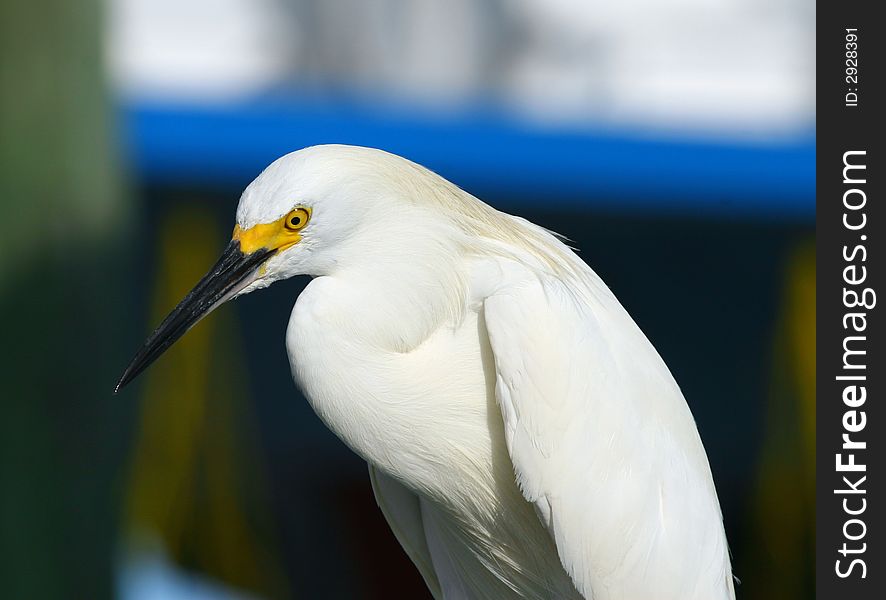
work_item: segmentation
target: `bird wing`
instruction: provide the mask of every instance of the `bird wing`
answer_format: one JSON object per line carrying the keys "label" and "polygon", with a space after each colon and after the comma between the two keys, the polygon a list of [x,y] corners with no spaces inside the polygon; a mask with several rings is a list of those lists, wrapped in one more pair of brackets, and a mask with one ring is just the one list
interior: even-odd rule
{"label": "bird wing", "polygon": [[482,302],[485,322],[493,353],[496,381],[495,392],[505,426],[506,443],[520,489],[554,539],[561,562],[577,588],[587,599],[614,600],[642,598],[715,600],[733,598],[731,572],[720,510],[705,453],[685,400],[659,355],[608,289],[591,271],[587,281],[569,282],[534,272],[505,281]]}
{"label": "bird wing", "polygon": [[435,600],[439,600],[443,597],[427,543],[419,498],[400,483],[370,465],[369,470],[372,486],[376,500],[396,538],[418,569]]}

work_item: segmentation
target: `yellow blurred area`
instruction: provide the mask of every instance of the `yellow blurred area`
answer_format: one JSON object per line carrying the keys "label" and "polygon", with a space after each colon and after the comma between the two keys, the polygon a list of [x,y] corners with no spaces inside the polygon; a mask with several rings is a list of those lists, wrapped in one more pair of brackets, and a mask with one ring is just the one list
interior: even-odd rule
{"label": "yellow blurred area", "polygon": [[[258,539],[246,517],[244,504],[248,494],[265,503],[262,460],[256,456],[255,440],[244,440],[243,436],[253,432],[250,395],[243,366],[244,358],[235,320],[228,310],[198,324],[147,373],[130,475],[126,517],[127,529],[136,541],[139,536],[160,537],[170,556],[180,562],[192,559],[192,567],[237,587],[273,598],[287,597],[285,579],[269,550],[272,541]],[[158,269],[151,321],[158,323],[213,263],[223,242],[217,232],[223,228],[210,211],[185,208],[166,217],[158,234]],[[269,519],[269,512],[261,512],[260,517]]]}
{"label": "yellow blurred area", "polygon": [[746,564],[746,573],[737,575],[760,592],[754,597],[775,599],[811,597],[814,593],[815,510],[816,362],[816,280],[814,243],[806,241],[794,248],[787,262],[781,312],[774,336],[772,377],[763,445],[750,521],[752,525],[747,547],[755,550]]}

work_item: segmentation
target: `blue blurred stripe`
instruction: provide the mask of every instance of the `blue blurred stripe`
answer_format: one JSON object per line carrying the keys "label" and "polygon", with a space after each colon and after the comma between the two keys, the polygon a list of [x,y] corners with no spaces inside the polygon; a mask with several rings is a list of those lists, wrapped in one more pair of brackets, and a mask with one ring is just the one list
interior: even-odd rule
{"label": "blue blurred stripe", "polygon": [[608,130],[575,131],[544,128],[481,113],[423,118],[407,111],[381,110],[359,105],[257,101],[231,107],[201,107],[135,103],[124,107],[123,114],[136,174],[149,183],[166,184],[243,186],[276,157],[301,147],[321,143],[345,143],[378,147],[407,157],[436,171],[481,197],[507,201],[508,207],[540,203],[565,210],[594,209],[628,213],[739,216],[811,221],[815,212],[815,134],[780,142],[726,142],[692,139],[666,139]]}

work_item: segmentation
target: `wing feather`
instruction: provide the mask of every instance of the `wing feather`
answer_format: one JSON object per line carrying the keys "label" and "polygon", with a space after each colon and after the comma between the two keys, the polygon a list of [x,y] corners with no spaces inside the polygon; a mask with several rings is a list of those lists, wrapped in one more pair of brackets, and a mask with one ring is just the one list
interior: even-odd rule
{"label": "wing feather", "polygon": [[719,505],[703,447],[683,395],[656,351],[601,281],[599,289],[578,294],[559,278],[532,272],[510,277],[482,303],[486,325],[495,360],[496,394],[503,418],[507,446],[521,490],[553,537],[562,563],[579,591],[590,600],[636,600],[642,598],[715,600],[733,598],[731,571]]}
{"label": "wing feather", "polygon": [[433,564],[426,537],[420,500],[417,496],[401,484],[370,465],[369,470],[372,485],[376,500],[398,541],[418,569],[435,600],[443,599],[440,585]]}

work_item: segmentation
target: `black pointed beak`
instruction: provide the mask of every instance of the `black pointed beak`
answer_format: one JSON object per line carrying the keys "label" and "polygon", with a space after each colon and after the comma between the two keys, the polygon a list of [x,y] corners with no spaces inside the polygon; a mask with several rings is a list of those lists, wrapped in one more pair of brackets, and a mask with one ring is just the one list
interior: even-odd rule
{"label": "black pointed beak", "polygon": [[220,259],[163,321],[155,331],[151,334],[124,371],[114,390],[115,395],[151,364],[194,325],[220,305],[238,293],[254,280],[254,275],[263,262],[275,252],[271,250],[261,249],[249,254],[244,254],[241,250],[239,241],[233,240],[225,249]]}

